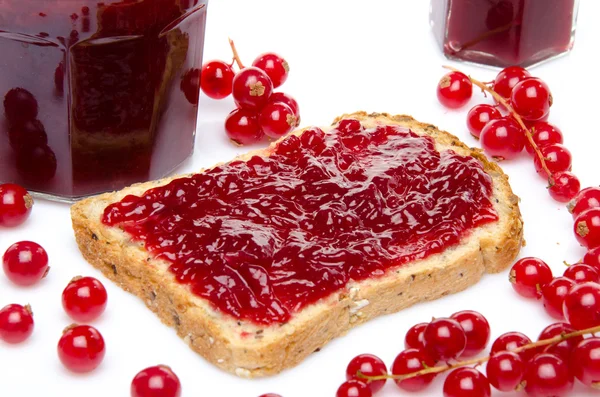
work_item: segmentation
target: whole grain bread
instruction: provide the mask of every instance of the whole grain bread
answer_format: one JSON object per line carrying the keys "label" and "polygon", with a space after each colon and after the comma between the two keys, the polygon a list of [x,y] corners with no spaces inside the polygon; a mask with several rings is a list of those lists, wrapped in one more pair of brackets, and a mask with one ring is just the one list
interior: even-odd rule
{"label": "whole grain bread", "polygon": [[[382,314],[393,313],[416,303],[436,299],[462,290],[477,282],[484,272],[495,273],[503,270],[514,260],[523,244],[522,224],[517,197],[513,194],[507,177],[496,163],[490,161],[477,149],[470,149],[454,136],[431,125],[421,123],[408,116],[358,112],[337,118],[357,118],[367,127],[379,123],[401,125],[409,128],[416,134],[433,136],[438,151],[451,149],[460,154],[475,157],[493,179],[493,205],[499,216],[497,221],[474,229],[462,239],[460,244],[447,248],[444,252],[391,269],[382,277],[349,283],[345,288],[297,312],[288,323],[271,326],[262,326],[240,321],[216,311],[207,301],[192,294],[186,286],[177,283],[168,269],[169,263],[152,258],[146,250],[120,229],[102,224],[101,217],[105,208],[129,194],[142,194],[150,188],[166,184],[175,177],[134,185],[117,192],[104,194],[78,202],[71,208],[73,225],[77,242],[84,257],[123,289],[136,295],[169,326],[173,327],[189,346],[216,366],[242,377],[255,377],[271,375],[298,364],[306,357],[332,339],[344,334],[351,328]],[[237,160],[246,160],[255,155],[269,156],[275,144],[270,147],[240,156]],[[302,129],[293,133],[302,134]]]}

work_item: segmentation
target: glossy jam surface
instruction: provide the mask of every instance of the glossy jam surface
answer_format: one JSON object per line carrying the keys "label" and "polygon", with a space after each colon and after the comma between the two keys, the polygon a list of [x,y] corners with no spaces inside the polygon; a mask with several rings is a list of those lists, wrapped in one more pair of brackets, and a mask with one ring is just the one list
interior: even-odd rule
{"label": "glossy jam surface", "polygon": [[[123,187],[134,182],[157,178],[166,175],[191,154],[193,147],[197,108],[187,100],[181,86],[184,76],[192,69],[201,67],[207,0],[0,0],[0,182],[19,183],[29,190],[64,198],[74,198]],[[7,94],[16,88],[29,93],[30,101],[21,104],[7,100]],[[27,120],[15,121],[10,112],[26,115]],[[37,104],[37,111],[29,109],[29,104]]]}
{"label": "glossy jam surface", "polygon": [[149,190],[141,197],[130,195],[106,208],[103,218],[105,224],[120,227],[144,244],[151,255],[171,263],[170,268],[179,282],[189,285],[194,293],[208,300],[220,310],[237,318],[263,324],[286,322],[299,309],[345,287],[349,281],[381,276],[392,267],[439,252],[456,243],[470,229],[498,219],[490,201],[493,182],[477,160],[447,151],[437,152],[432,138],[419,136],[404,128],[387,126],[364,130],[358,120],[341,120],[330,134],[314,128],[297,137],[292,135],[280,143],[271,157],[253,157],[246,162],[235,161],[201,174],[175,180],[167,185]]}
{"label": "glossy jam surface", "polygon": [[434,32],[448,57],[505,67],[515,65],[526,67],[569,51],[573,44],[577,11],[577,0],[432,0],[431,9],[431,20]]}

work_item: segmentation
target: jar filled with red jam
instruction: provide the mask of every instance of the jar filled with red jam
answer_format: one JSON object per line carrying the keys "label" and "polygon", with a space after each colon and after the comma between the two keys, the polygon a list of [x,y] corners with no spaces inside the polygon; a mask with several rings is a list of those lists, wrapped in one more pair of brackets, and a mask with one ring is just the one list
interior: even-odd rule
{"label": "jar filled with red jam", "polygon": [[207,0],[0,0],[0,160],[0,182],[17,183],[34,192],[61,200],[71,201],[81,197],[121,188],[132,183],[159,178],[170,173],[192,153],[196,126],[199,78],[204,40]]}
{"label": "jar filled with red jam", "polygon": [[525,67],[531,66],[567,53],[573,47],[578,6],[578,0],[431,0],[430,21],[435,35],[445,55],[449,58],[502,67],[514,65]]}

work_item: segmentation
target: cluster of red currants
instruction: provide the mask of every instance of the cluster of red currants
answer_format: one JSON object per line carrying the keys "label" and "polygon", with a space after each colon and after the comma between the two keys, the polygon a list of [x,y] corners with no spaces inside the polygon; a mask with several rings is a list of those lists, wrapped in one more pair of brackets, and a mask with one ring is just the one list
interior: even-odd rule
{"label": "cluster of red currants", "polygon": [[455,109],[464,106],[472,96],[473,84],[490,93],[496,102],[494,105],[480,104],[473,107],[467,114],[467,126],[471,134],[480,140],[482,148],[491,156],[497,159],[512,159],[519,155],[524,149],[533,156],[535,169],[538,174],[549,181],[549,193],[558,202],[567,202],[575,197],[581,187],[577,177],[571,172],[572,158],[570,151],[563,145],[563,135],[559,128],[547,122],[552,101],[552,96],[548,86],[543,80],[532,76],[526,69],[516,66],[512,66],[501,70],[491,83],[482,83],[458,71],[453,71],[442,77],[437,88],[437,97],[444,106]]}
{"label": "cluster of red currants", "polygon": [[216,60],[205,63],[202,68],[200,76],[200,86],[203,93],[214,99],[222,99],[232,94],[237,108],[228,115],[225,121],[225,130],[230,140],[239,145],[256,143],[266,137],[277,139],[287,134],[299,125],[300,119],[298,102],[291,96],[282,92],[273,91],[286,81],[289,73],[288,63],[280,56],[274,53],[265,53],[256,58],[250,67],[243,67],[232,44],[235,58],[241,70],[236,74],[233,70],[233,65],[220,60]]}
{"label": "cluster of red currants", "polygon": [[[100,332],[92,326],[74,324],[65,328],[57,346],[58,357],[66,368],[75,373],[87,373],[97,368],[105,357],[105,342]],[[10,246],[2,256],[2,264],[5,275],[13,284],[24,287],[33,286],[49,274],[49,258],[45,249],[37,243],[30,241],[20,241]],[[62,292],[62,305],[66,313],[77,322],[88,323],[98,318],[105,310],[107,303],[107,292],[102,283],[93,277],[74,277]],[[181,393],[181,386],[178,378],[168,367],[159,365],[142,370],[134,378],[131,385],[131,397],[178,397]],[[0,227],[14,227],[23,223],[30,215],[34,201],[27,191],[19,185],[3,183],[0,187]],[[33,312],[29,305],[9,304],[0,310],[0,340],[10,344],[22,343],[32,335],[34,328]]]}

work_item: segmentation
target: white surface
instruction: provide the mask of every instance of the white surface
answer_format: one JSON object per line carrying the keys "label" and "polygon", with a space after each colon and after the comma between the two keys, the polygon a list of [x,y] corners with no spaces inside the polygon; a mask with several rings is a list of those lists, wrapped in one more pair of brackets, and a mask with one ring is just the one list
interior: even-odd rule
{"label": "white surface", "polygon": [[[511,330],[520,330],[533,338],[552,321],[538,302],[522,300],[511,290],[506,273],[485,276],[479,284],[461,293],[380,318],[336,340],[295,368],[265,380],[242,380],[220,371],[195,354],[138,299],[120,290],[84,261],[77,249],[70,225],[69,206],[37,200],[31,217],[21,228],[0,230],[0,254],[12,243],[27,238],[41,243],[49,253],[52,269],[47,279],[32,288],[16,288],[0,274],[0,306],[15,302],[32,304],[37,328],[29,341],[16,347],[0,343],[0,397],[39,396],[128,396],[130,380],[142,368],[160,363],[171,365],[183,383],[183,396],[256,397],[265,392],[276,392],[285,397],[332,396],[343,379],[347,362],[358,353],[369,352],[381,356],[388,365],[403,348],[403,337],[410,325],[465,309],[479,310],[490,320],[494,337]],[[318,1],[251,1],[211,0],[204,59],[230,58],[227,36],[234,38],[244,61],[249,65],[259,52],[276,51],[285,56],[291,65],[291,75],[282,88],[299,99],[303,124],[328,124],[338,114],[359,110],[405,113],[452,132],[471,145],[477,145],[465,128],[465,116],[469,106],[460,111],[446,111],[435,99],[435,85],[444,72],[440,66],[446,62],[435,44],[428,25],[428,1]],[[600,1],[584,0],[581,4],[576,46],[570,55],[532,70],[550,85],[555,101],[549,119],[564,131],[566,144],[574,154],[574,169],[584,186],[599,184],[598,165],[599,136],[597,98],[600,88],[596,57],[600,35]],[[503,164],[515,191],[521,198],[527,244],[521,255],[541,256],[558,273],[564,270],[563,260],[574,262],[584,254],[573,237],[571,215],[547,195],[544,182],[535,174],[531,160],[525,155],[519,160]],[[63,328],[72,322],[62,310],[59,296],[69,280],[77,274],[99,277],[109,291],[108,311],[93,324],[103,333],[108,351],[102,366],[88,375],[73,375],[63,368],[57,358],[56,345]],[[223,120],[233,106],[231,99],[218,102],[202,97],[195,156],[180,171],[190,171],[222,161],[246,150],[229,144],[222,129]],[[482,80],[491,80],[496,72],[481,68],[459,66]],[[378,396],[403,395],[390,381]],[[423,395],[441,395],[442,377],[438,379]],[[484,99],[476,92],[470,106]],[[573,395],[587,395],[579,385]]]}

